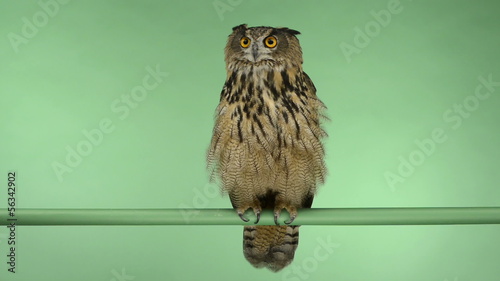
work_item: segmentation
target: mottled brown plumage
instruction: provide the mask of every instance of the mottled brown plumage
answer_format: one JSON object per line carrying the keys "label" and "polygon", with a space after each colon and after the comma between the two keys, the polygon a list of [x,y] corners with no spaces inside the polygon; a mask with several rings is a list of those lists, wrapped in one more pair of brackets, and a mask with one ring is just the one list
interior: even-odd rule
{"label": "mottled brown plumage", "polygon": [[[249,221],[244,216],[245,210],[252,209],[257,216],[257,225],[262,209],[274,209],[276,225],[282,209],[286,209],[290,215],[290,220],[284,223],[289,224],[297,217],[297,208],[310,208],[317,185],[324,182],[326,171],[324,161],[324,149],[321,141],[326,135],[320,123],[325,105],[316,97],[316,90],[310,78],[302,69],[302,54],[299,42],[296,36],[300,32],[286,28],[256,27],[248,28],[245,24],[233,28],[233,32],[229,37],[225,50],[227,76],[216,112],[216,119],[212,139],[207,156],[208,165],[212,180],[219,178],[224,191],[228,193],[233,206],[244,221]],[[244,254],[248,261],[256,267],[267,267],[274,271],[279,271],[292,261],[298,242],[298,226],[244,226]]]}

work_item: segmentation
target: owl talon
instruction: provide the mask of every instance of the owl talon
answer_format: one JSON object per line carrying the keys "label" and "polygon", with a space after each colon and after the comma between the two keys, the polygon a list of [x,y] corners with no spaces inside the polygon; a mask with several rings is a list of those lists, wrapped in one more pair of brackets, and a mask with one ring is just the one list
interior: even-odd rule
{"label": "owl talon", "polygon": [[290,224],[295,220],[296,216],[291,216],[289,220],[284,222],[285,224],[289,225]]}
{"label": "owl talon", "polygon": [[243,222],[247,222],[250,220],[248,218],[244,217],[244,214],[242,213],[238,213],[239,216],[241,220],[245,221]]}
{"label": "owl talon", "polygon": [[255,213],[257,218],[256,217],[256,221],[253,223],[257,224],[260,220],[261,212],[260,211],[256,211]]}
{"label": "owl talon", "polygon": [[279,224],[278,219],[280,214],[278,213],[280,212],[275,212],[274,215],[274,220],[275,224],[279,226]]}

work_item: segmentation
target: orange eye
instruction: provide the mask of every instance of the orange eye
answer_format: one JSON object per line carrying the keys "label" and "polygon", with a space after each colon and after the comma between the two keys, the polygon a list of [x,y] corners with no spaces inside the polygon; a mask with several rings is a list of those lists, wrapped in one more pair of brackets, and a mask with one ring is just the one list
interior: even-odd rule
{"label": "orange eye", "polygon": [[240,45],[244,48],[245,48],[249,47],[251,40],[247,37],[242,37],[240,41]]}
{"label": "orange eye", "polygon": [[265,45],[270,48],[274,48],[277,44],[277,40],[274,36],[270,36],[264,39],[264,41]]}

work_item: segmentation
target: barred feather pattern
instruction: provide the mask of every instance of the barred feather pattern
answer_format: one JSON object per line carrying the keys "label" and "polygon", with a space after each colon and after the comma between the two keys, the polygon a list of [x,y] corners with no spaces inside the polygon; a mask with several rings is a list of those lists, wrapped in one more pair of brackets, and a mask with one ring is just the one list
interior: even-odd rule
{"label": "barred feather pattern", "polygon": [[[316,95],[316,89],[310,78],[302,69],[302,59],[291,60],[287,57],[250,63],[243,59],[238,59],[227,55],[231,40],[231,35],[226,50],[227,76],[216,112],[212,139],[207,154],[207,161],[211,180],[220,182],[222,190],[228,193],[233,207],[241,214],[250,208],[257,212],[263,209],[271,209],[278,213],[285,208],[292,216],[298,208],[310,208],[318,185],[324,183],[326,172],[322,139],[327,136],[320,123],[325,117],[323,113],[326,108]],[[256,267],[266,267],[273,271],[279,271],[292,261],[298,244],[298,226],[245,226],[243,246],[246,259]],[[298,53],[302,55],[297,40]]]}
{"label": "barred feather pattern", "polygon": [[216,110],[217,114],[213,135],[208,154],[208,163],[212,181],[219,175],[224,190],[230,193],[241,187],[252,190],[255,195],[266,193],[268,189],[289,193],[304,194],[314,193],[316,185],[325,181],[324,149],[321,139],[327,135],[320,125],[320,118],[325,107],[315,94],[315,88],[308,76],[297,68],[279,71],[243,72],[231,72],[222,91],[220,104]]}
{"label": "barred feather pattern", "polygon": [[299,233],[299,226],[264,226],[244,226],[244,254],[247,260],[257,268],[267,267],[272,271],[277,272],[290,264],[293,259],[295,251],[298,245]]}

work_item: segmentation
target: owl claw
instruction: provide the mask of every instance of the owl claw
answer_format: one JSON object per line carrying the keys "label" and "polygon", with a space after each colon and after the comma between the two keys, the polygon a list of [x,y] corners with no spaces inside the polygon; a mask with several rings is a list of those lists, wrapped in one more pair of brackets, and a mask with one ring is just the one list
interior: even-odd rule
{"label": "owl claw", "polygon": [[274,215],[274,221],[276,225],[279,225],[278,219],[280,214],[279,212],[275,212]]}
{"label": "owl claw", "polygon": [[289,225],[290,224],[295,220],[296,216],[291,216],[289,220],[284,222],[285,224]]}
{"label": "owl claw", "polygon": [[239,216],[241,220],[245,221],[243,222],[247,222],[250,220],[248,218],[244,217],[244,214],[242,213],[238,213]]}
{"label": "owl claw", "polygon": [[256,211],[255,213],[257,218],[256,217],[256,221],[253,223],[257,224],[260,220],[261,212],[260,211]]}
{"label": "owl claw", "polygon": [[251,208],[253,209],[254,213],[256,216],[256,221],[253,223],[257,224],[260,220],[261,214],[261,210],[260,206],[256,206],[258,207],[239,208],[236,210],[238,215],[242,221],[247,222],[251,221],[244,215],[247,210]]}

